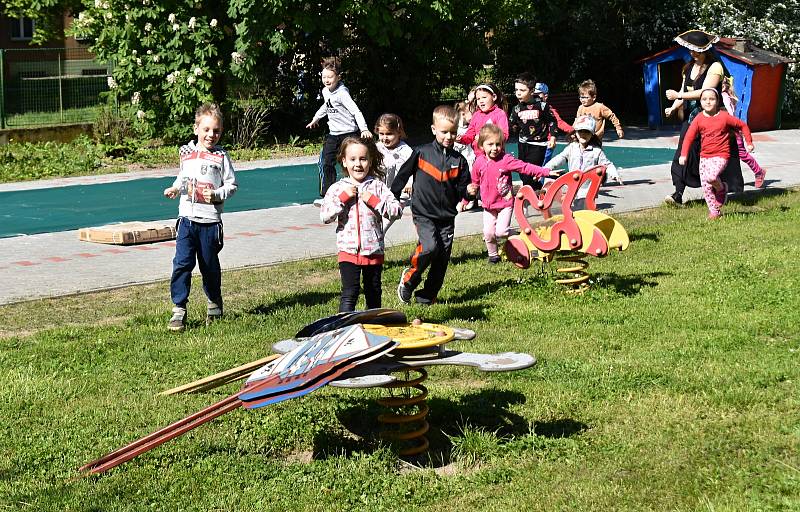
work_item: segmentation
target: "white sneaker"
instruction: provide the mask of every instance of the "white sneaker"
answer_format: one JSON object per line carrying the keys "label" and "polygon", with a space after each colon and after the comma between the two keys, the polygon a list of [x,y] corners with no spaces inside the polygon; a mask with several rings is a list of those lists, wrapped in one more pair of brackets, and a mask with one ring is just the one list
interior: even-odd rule
{"label": "white sneaker", "polygon": [[321,198],[317,198],[319,199],[315,199],[312,204],[316,207],[321,207],[323,203],[323,199]]}

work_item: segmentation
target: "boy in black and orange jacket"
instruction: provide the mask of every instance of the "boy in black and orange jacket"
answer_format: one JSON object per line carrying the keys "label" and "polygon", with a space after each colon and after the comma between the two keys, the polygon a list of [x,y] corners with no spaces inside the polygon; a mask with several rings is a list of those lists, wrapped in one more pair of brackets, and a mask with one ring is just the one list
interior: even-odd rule
{"label": "boy in black and orange jacket", "polygon": [[433,123],[431,128],[436,140],[428,144],[415,148],[411,156],[399,170],[391,187],[392,194],[399,198],[408,179],[413,176],[414,180],[412,207],[413,221],[417,230],[419,241],[410,261],[410,266],[403,271],[398,288],[398,298],[405,303],[411,303],[412,293],[422,281],[422,273],[430,266],[423,288],[412,295],[419,304],[433,304],[443,284],[452,248],[454,233],[454,220],[457,213],[456,206],[461,200],[473,197],[467,190],[472,180],[466,159],[453,148],[457,131],[457,112],[452,106],[442,105],[433,110]]}

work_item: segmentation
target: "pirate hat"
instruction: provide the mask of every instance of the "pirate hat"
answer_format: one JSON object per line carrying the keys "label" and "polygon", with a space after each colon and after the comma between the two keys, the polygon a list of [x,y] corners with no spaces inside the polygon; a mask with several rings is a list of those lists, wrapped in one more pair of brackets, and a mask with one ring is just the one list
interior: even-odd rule
{"label": "pirate hat", "polygon": [[680,45],[690,50],[702,53],[710,49],[714,43],[720,41],[718,36],[706,33],[700,30],[689,30],[675,37],[674,40]]}

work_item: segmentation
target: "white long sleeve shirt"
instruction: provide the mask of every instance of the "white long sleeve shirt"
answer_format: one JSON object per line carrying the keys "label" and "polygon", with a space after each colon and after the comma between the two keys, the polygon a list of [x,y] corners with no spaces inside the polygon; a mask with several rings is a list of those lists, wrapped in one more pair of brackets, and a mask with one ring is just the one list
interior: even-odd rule
{"label": "white long sleeve shirt", "polygon": [[[204,223],[220,222],[224,202],[235,193],[238,187],[232,163],[225,150],[217,145],[209,151],[191,141],[180,148],[180,171],[172,185],[180,190],[179,217],[186,217],[194,221]],[[212,203],[206,202],[202,192],[207,189],[212,189]],[[190,185],[194,193],[190,196],[188,192]]]}
{"label": "white long sleeve shirt", "polygon": [[315,114],[313,118],[312,122],[316,122],[327,116],[330,135],[339,135],[359,131],[369,131],[364,116],[350,95],[348,88],[340,81],[336,87],[332,92],[326,87],[322,88],[323,103]]}

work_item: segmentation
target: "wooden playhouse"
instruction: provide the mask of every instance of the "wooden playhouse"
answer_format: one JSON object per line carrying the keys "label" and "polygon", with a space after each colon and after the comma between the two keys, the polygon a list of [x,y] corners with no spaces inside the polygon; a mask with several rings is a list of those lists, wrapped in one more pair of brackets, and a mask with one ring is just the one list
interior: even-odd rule
{"label": "wooden playhouse", "polygon": [[[786,84],[787,67],[791,60],[769,51],[754,46],[747,38],[722,38],[713,47],[735,81],[734,87],[739,100],[735,114],[747,123],[753,131],[771,130],[779,128]],[[678,124],[677,117],[665,118],[664,109],[673,103],[666,99],[665,91],[669,89],[679,90],[681,83],[681,68],[691,58],[688,49],[676,45],[638,61],[643,65],[645,96],[648,113],[648,126],[654,129],[665,125]]]}

